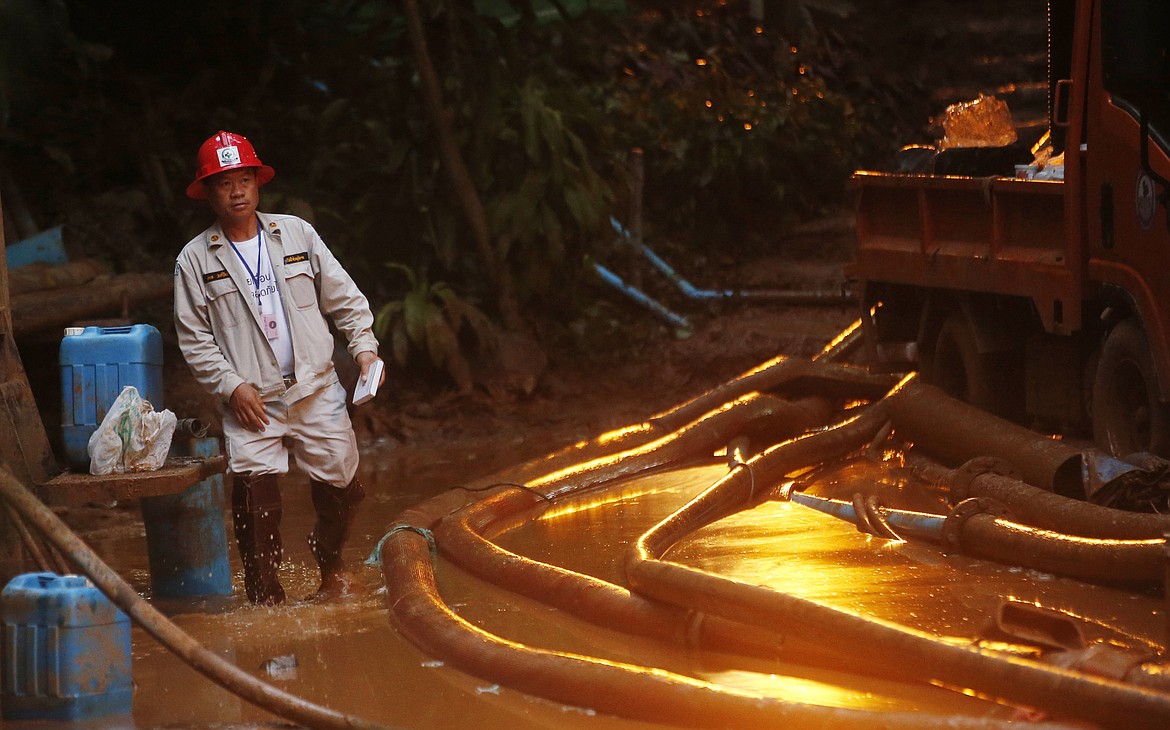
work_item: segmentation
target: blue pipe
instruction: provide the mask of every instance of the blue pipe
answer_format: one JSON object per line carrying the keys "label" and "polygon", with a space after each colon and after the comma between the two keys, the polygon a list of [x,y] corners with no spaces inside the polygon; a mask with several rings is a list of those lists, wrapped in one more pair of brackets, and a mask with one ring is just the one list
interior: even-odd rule
{"label": "blue pipe", "polygon": [[801,292],[778,290],[699,289],[681,276],[664,260],[643,243],[634,241],[631,234],[615,217],[611,216],[610,221],[613,228],[628,244],[636,248],[650,263],[675,284],[687,298],[704,300],[738,298],[760,298],[786,301],[793,304],[837,302],[849,303],[853,300],[843,292]]}
{"label": "blue pipe", "polygon": [[601,279],[658,315],[671,324],[682,329],[692,329],[688,319],[672,311],[640,290],[624,282],[621,278],[598,262],[592,262],[593,267]]}
{"label": "blue pipe", "polygon": [[[882,514],[887,520],[900,534],[917,537],[941,543],[943,525],[946,519],[944,516],[914,511],[893,509],[882,507]],[[787,496],[792,501],[857,525],[858,517],[852,503],[820,497],[793,490]]]}
{"label": "blue pipe", "polygon": [[629,243],[637,248],[647,260],[678,286],[685,296],[694,299],[706,299],[729,298],[740,294],[732,290],[703,290],[699,289],[683,278],[664,260],[643,243],[634,243],[631,234],[616,218],[611,216],[610,222],[616,232]]}

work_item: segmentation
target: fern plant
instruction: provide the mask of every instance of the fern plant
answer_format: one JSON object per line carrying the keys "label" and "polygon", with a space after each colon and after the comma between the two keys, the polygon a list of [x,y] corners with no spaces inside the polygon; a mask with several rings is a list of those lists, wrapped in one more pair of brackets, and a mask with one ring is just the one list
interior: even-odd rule
{"label": "fern plant", "polygon": [[488,317],[471,303],[459,297],[449,285],[441,281],[431,282],[424,267],[417,270],[393,261],[385,265],[390,269],[402,272],[407,279],[408,289],[402,299],[390,301],[380,307],[375,317],[374,330],[379,339],[388,340],[394,360],[404,367],[421,355],[426,357],[431,365],[447,373],[463,393],[470,391],[474,385],[468,354],[491,352],[495,347],[497,335]]}

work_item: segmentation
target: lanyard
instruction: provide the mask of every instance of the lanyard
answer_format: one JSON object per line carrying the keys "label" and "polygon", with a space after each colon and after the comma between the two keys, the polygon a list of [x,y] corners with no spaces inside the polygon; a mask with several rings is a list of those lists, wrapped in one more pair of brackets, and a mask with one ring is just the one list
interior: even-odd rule
{"label": "lanyard", "polygon": [[261,267],[262,257],[264,253],[264,239],[263,228],[258,224],[257,228],[258,232],[258,247],[257,264],[255,274],[253,272],[235,244],[230,238],[228,240],[233,250],[245,268],[253,285],[256,292],[259,292],[260,286]]}

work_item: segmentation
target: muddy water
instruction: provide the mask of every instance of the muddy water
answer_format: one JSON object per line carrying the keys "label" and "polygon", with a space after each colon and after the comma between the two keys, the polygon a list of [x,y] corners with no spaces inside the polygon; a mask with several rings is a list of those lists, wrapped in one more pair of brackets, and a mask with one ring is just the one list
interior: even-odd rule
{"label": "muddy water", "polygon": [[[965,641],[977,635],[1001,597],[1012,597],[1081,616],[1087,637],[1144,648],[1161,640],[1162,610],[1157,600],[950,555],[924,544],[896,544],[859,534],[850,526],[792,503],[769,503],[701,529],[667,555],[671,560]],[[277,608],[254,608],[241,600],[238,558],[231,549],[237,595],[226,599],[158,603],[182,628],[229,661],[287,691],[337,710],[403,728],[625,728],[652,727],[530,697],[464,674],[420,653],[390,627],[380,594],[380,574],[373,566],[361,569],[369,595],[361,600],[322,605],[297,602]],[[662,668],[743,691],[836,707],[917,710],[1007,718],[1012,712],[944,689],[910,685],[850,672],[850,667],[817,668],[710,654],[701,656],[591,625],[485,583],[440,560],[435,571],[443,597],[463,619],[507,639],[544,648]],[[559,500],[552,508],[503,526],[495,541],[514,552],[623,584],[622,558],[633,539],[726,473],[723,465],[713,463],[633,479],[603,490]],[[133,717],[96,725],[133,727],[253,725],[278,721],[197,675],[136,627],[132,636],[136,687]],[[397,512],[457,482],[458,457],[448,457],[446,465],[404,465],[377,450],[366,454],[363,473],[370,494],[347,554],[355,563],[366,557]],[[286,480],[284,584],[291,597],[309,595],[316,587],[316,572],[303,539],[313,519],[304,478],[294,474]],[[922,507],[938,501],[893,467],[853,463],[819,471],[808,485],[825,493],[873,490]],[[132,525],[93,533],[86,538],[144,593],[150,593],[143,533]]]}

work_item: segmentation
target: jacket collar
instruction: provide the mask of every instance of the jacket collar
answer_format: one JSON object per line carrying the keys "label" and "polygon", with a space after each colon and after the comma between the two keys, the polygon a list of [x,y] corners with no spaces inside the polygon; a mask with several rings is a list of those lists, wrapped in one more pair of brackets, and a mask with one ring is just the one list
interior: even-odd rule
{"label": "jacket collar", "polygon": [[[277,216],[257,211],[258,224],[264,232],[266,239],[274,238],[279,242],[281,233]],[[214,251],[228,243],[228,239],[219,222],[215,221],[205,232],[205,242],[209,250]]]}

